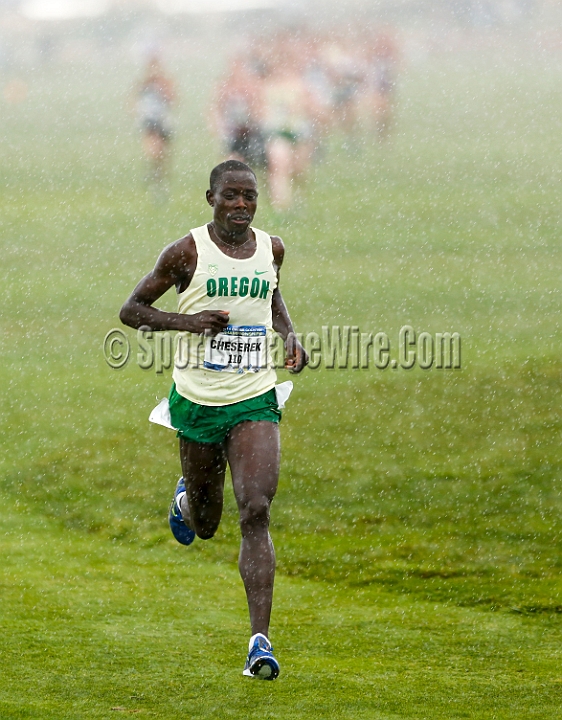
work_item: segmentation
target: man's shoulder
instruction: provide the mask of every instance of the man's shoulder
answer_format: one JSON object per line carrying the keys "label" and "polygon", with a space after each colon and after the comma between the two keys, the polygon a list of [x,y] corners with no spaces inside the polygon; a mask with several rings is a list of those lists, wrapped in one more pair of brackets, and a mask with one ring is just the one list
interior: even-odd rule
{"label": "man's shoulder", "polygon": [[167,246],[166,250],[170,250],[171,254],[180,256],[186,253],[191,254],[192,252],[196,252],[196,243],[191,230],[188,234],[178,239]]}
{"label": "man's shoulder", "polygon": [[275,262],[279,267],[283,260],[285,252],[285,248],[284,244],[282,240],[279,236],[271,236],[272,253],[274,257]]}
{"label": "man's shoulder", "polygon": [[270,238],[273,247],[284,247],[282,239],[278,236],[268,232],[252,226],[252,228],[256,234],[262,234]]}
{"label": "man's shoulder", "polygon": [[197,248],[191,232],[186,235],[174,241],[164,248],[159,259],[159,264],[165,266],[171,270],[180,270],[187,267],[192,264],[197,257]]}

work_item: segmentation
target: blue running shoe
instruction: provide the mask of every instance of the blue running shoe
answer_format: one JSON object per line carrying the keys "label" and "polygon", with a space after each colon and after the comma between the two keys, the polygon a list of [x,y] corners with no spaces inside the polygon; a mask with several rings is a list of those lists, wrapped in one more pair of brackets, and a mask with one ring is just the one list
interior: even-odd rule
{"label": "blue running shoe", "polygon": [[252,639],[248,655],[242,675],[267,680],[273,680],[278,677],[280,670],[279,664],[273,654],[273,649],[267,638],[262,634],[256,634]]}
{"label": "blue running shoe", "polygon": [[176,499],[178,495],[186,490],[183,476],[179,478],[175,491],[174,496],[169,509],[169,524],[173,535],[178,542],[185,545],[190,545],[196,537],[196,533],[191,529],[187,525],[184,521]]}

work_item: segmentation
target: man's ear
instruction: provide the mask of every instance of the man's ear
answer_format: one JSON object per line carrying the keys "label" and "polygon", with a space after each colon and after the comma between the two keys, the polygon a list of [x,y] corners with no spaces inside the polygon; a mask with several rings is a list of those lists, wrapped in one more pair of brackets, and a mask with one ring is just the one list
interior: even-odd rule
{"label": "man's ear", "polygon": [[211,190],[207,190],[206,193],[206,199],[209,205],[212,207],[214,206],[214,195]]}

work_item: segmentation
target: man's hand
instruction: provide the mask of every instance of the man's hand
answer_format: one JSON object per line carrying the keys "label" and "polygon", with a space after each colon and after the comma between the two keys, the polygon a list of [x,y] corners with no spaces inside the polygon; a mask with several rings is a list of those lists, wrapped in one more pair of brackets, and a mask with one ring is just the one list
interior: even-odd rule
{"label": "man's hand", "polygon": [[192,315],[186,316],[186,325],[185,330],[195,334],[205,334],[213,336],[225,329],[229,322],[229,312],[225,311],[203,311]]}
{"label": "man's hand", "polygon": [[285,368],[288,369],[292,374],[300,373],[309,362],[309,358],[307,353],[299,341],[294,333],[289,333],[285,342],[286,357],[285,358]]}

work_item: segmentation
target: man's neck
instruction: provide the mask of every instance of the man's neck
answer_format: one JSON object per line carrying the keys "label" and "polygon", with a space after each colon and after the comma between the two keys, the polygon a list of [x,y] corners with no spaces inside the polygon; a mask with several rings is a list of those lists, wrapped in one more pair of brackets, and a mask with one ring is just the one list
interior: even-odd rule
{"label": "man's neck", "polygon": [[249,227],[242,233],[229,233],[215,224],[213,221],[209,225],[212,236],[220,242],[231,247],[240,247],[248,242],[252,237],[251,231]]}

